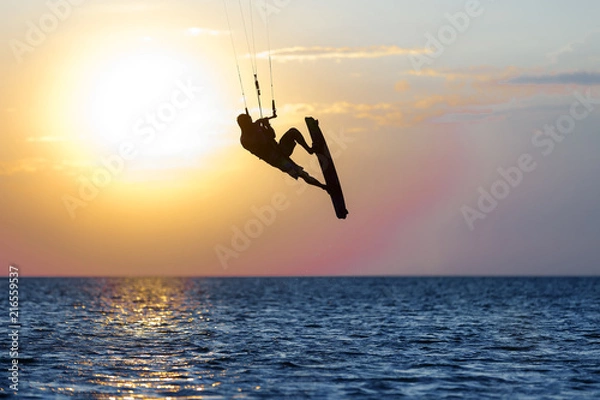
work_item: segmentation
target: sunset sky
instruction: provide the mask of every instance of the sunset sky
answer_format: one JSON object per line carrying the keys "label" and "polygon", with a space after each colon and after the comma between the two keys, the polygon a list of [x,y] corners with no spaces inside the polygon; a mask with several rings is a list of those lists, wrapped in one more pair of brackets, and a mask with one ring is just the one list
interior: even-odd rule
{"label": "sunset sky", "polygon": [[[24,276],[176,275],[181,276],[281,275],[481,275],[600,274],[600,156],[600,30],[598,1],[534,0],[529,1],[287,0],[241,0],[226,0],[230,30],[223,0],[163,1],[26,0],[0,2],[0,226],[0,264],[18,263]],[[294,125],[308,138],[304,117],[317,117],[334,156],[350,215],[338,221],[327,193],[286,177],[240,147],[236,116],[244,110],[232,43],[238,55],[249,107],[255,119],[259,115],[249,54],[255,49],[265,115],[271,113],[267,30],[270,40],[278,118],[272,122],[279,136]],[[292,157],[316,177],[322,178],[313,158],[298,148]],[[246,41],[244,26],[255,34]]]}

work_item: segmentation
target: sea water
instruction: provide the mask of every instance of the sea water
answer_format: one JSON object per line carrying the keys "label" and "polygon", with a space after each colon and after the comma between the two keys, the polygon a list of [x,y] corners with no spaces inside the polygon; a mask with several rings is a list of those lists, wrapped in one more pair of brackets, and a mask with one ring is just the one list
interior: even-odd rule
{"label": "sea water", "polygon": [[[233,398],[436,398],[600,398],[600,278],[268,278],[212,279],[26,279],[19,281],[19,397],[35,399],[113,399],[174,398],[190,399]],[[11,338],[3,334],[1,396],[10,396]],[[2,322],[9,332],[8,296],[2,296]]]}

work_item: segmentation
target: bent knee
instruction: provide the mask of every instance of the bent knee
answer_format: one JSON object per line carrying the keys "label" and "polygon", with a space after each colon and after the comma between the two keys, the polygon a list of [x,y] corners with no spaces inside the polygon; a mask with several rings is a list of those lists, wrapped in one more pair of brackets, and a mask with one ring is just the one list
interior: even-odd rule
{"label": "bent knee", "polygon": [[299,136],[302,136],[301,132],[296,128],[290,128],[285,134],[295,138]]}

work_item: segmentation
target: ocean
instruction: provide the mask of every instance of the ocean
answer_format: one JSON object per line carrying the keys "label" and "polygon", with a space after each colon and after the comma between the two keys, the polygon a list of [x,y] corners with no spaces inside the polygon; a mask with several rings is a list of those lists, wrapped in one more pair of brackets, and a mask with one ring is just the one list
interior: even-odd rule
{"label": "ocean", "polygon": [[[8,334],[0,341],[2,370],[0,397],[11,397],[15,387],[22,399],[292,399],[399,398],[600,399],[600,278],[359,278],[105,279],[24,278],[19,281],[17,330],[9,319],[8,295],[2,296],[3,315],[1,320]],[[16,343],[18,348],[17,385],[10,389],[13,359],[8,349]]]}

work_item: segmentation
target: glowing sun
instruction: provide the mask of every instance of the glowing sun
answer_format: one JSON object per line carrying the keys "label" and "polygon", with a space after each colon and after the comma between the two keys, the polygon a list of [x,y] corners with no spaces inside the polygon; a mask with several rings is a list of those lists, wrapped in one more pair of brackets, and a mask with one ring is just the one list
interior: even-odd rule
{"label": "glowing sun", "polygon": [[197,159],[214,150],[217,145],[216,128],[217,112],[215,98],[216,92],[205,79],[197,78],[203,74],[196,70],[191,74],[186,64],[166,54],[140,52],[127,54],[102,63],[88,79],[87,102],[83,107],[89,131],[90,144],[103,151],[120,146],[125,142],[134,143],[138,154],[134,167],[140,169],[164,169],[181,166],[187,162]]}

